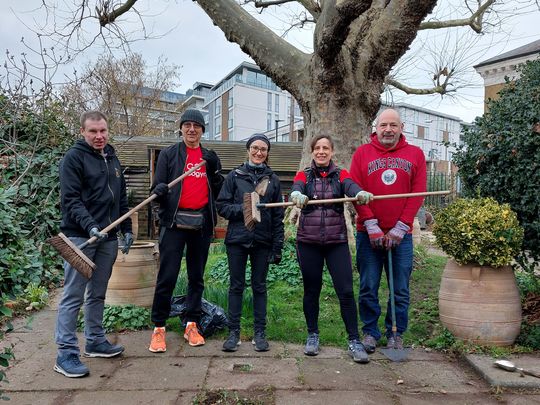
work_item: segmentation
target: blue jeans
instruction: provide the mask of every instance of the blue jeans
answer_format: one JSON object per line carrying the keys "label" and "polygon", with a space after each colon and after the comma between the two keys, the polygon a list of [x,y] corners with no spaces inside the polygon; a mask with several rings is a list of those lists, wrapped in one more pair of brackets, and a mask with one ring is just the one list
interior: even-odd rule
{"label": "blue jeans", "polygon": [[[380,249],[373,249],[370,244],[368,234],[364,232],[358,232],[356,237],[357,247],[357,265],[360,275],[359,310],[361,320],[363,324],[362,330],[364,335],[369,334],[378,340],[382,336],[378,326],[378,320],[381,313],[381,308],[379,304],[378,294],[383,266],[388,280],[388,251]],[[407,328],[408,322],[409,294],[409,282],[413,264],[413,246],[411,234],[406,234],[400,245],[392,250],[392,258],[394,281],[394,288],[397,335],[403,334]],[[390,296],[388,296],[387,311],[385,318],[386,337],[392,336],[391,325],[392,327]]]}
{"label": "blue jeans", "polygon": [[[118,240],[113,240],[93,244],[83,249],[83,253],[97,265],[89,281],[68,263],[64,261],[64,285],[62,297],[59,305],[55,336],[59,356],[64,356],[68,354],[79,354],[79,348],[76,334],[77,320],[80,309],[84,302],[84,319],[85,325],[84,334],[87,345],[99,344],[105,341],[105,331],[102,324],[105,298],[108,283],[118,252]],[[68,238],[76,245],[82,244],[88,238],[74,237]]]}

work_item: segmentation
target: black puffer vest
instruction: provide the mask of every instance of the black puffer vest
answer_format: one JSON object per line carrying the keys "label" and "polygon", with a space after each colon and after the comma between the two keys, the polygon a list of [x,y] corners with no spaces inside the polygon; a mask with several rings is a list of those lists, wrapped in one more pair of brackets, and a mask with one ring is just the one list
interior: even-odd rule
{"label": "black puffer vest", "polygon": [[[330,244],[347,242],[347,232],[345,220],[343,213],[343,204],[342,204],[320,205],[309,205],[303,209],[302,208],[299,226],[297,233],[297,240],[301,242],[319,244]],[[306,194],[310,200],[317,200],[343,197],[340,179],[340,169],[331,162],[327,174],[324,178],[317,167],[313,165],[305,171],[307,180],[306,183]]]}

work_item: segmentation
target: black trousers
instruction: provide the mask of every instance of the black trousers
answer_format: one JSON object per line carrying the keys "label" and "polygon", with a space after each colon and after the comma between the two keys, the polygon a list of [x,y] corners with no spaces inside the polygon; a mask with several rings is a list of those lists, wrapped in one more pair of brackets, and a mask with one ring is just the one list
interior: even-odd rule
{"label": "black trousers", "polygon": [[183,252],[186,246],[186,262],[188,281],[187,295],[186,299],[187,321],[199,322],[201,314],[201,303],[204,286],[204,272],[211,240],[211,235],[207,232],[187,230],[182,230],[175,228],[161,228],[160,233],[159,247],[160,255],[160,264],[154,296],[151,319],[157,328],[165,325],[170,313],[172,295],[177,281]]}
{"label": "black trousers", "polygon": [[349,339],[359,339],[357,309],[353,289],[352,266],[348,243],[329,244],[323,245],[297,242],[297,255],[303,279],[304,287],[303,309],[309,333],[319,333],[318,324],[319,302],[322,285],[322,278],[325,261],[331,276],[334,287],[340,303],[341,314]]}
{"label": "black trousers", "polygon": [[269,247],[262,245],[258,245],[248,248],[238,245],[227,245],[227,253],[230,276],[229,301],[228,305],[229,327],[230,330],[240,330],[240,322],[242,307],[243,294],[245,287],[246,264],[249,256],[251,267],[251,284],[253,296],[254,330],[264,330],[266,326],[267,300],[267,296],[266,279],[269,265],[268,258],[270,251]]}

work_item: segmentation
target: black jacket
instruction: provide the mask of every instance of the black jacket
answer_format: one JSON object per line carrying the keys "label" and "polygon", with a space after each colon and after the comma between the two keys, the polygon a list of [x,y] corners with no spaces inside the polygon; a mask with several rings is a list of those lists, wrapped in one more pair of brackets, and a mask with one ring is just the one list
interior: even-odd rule
{"label": "black jacket", "polygon": [[[179,142],[161,151],[159,154],[156,170],[151,189],[153,190],[156,185],[162,183],[169,183],[184,173],[186,164],[187,154],[186,146],[184,142]],[[178,209],[178,205],[181,195],[182,181],[171,189],[167,195],[157,198],[156,200],[160,205],[159,212],[160,226],[171,227],[174,225],[175,215]],[[207,173],[207,182],[209,194],[209,211],[212,227],[204,227],[213,231],[217,221],[217,216],[215,204],[215,199],[218,194],[223,184],[224,178],[220,173],[221,169],[221,164],[219,161],[216,173]],[[206,150],[201,144],[201,148],[203,155]]]}
{"label": "black jacket", "polygon": [[282,202],[281,187],[279,179],[267,165],[260,168],[256,168],[245,163],[229,173],[226,178],[222,189],[216,202],[219,214],[229,220],[225,244],[238,244],[249,248],[255,243],[270,246],[273,252],[281,253],[284,237],[284,227],[283,223],[284,211],[283,207],[273,208],[261,208],[261,222],[256,225],[253,231],[249,231],[244,225],[243,204],[244,193],[250,193],[254,191],[256,186],[266,177],[270,180],[265,194],[259,198],[261,203]]}
{"label": "black jacket", "polygon": [[[128,211],[126,188],[121,166],[114,149],[111,145],[106,145],[104,150],[106,157],[102,156],[83,140],[79,140],[66,154],[60,163],[61,208],[62,214],[61,230],[66,236],[79,237],[89,237],[90,228],[97,227],[103,229]],[[123,233],[132,232],[131,220],[128,218],[121,223],[120,228]],[[109,240],[116,239],[117,228],[109,233]]]}

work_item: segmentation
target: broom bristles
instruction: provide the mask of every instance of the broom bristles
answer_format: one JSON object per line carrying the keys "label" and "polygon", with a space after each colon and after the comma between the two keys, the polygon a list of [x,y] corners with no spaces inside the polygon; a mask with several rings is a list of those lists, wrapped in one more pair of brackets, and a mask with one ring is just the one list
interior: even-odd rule
{"label": "broom bristles", "polygon": [[246,228],[251,231],[254,229],[255,225],[261,221],[260,212],[256,205],[259,203],[259,195],[256,191],[251,193],[244,193],[243,200],[243,205],[244,223]]}
{"label": "broom bristles", "polygon": [[96,266],[85,254],[62,233],[57,235],[46,240],[61,256],[67,262],[86,278],[90,279],[94,269],[95,271]]}

